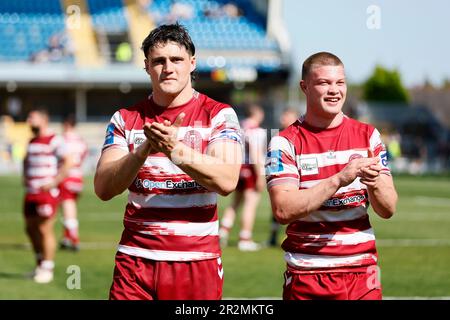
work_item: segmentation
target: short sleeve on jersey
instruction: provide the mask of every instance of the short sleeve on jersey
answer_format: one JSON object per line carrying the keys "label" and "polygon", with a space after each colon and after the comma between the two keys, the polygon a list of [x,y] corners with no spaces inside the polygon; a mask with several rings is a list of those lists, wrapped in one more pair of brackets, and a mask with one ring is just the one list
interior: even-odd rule
{"label": "short sleeve on jersey", "polygon": [[111,147],[117,147],[126,151],[128,151],[128,145],[126,140],[125,131],[125,124],[120,111],[117,111],[112,117],[110,122],[107,127],[106,132],[105,141],[102,150],[103,151]]}
{"label": "short sleeve on jersey", "polygon": [[211,120],[211,125],[212,129],[208,144],[209,145],[218,141],[230,141],[242,144],[242,136],[238,119],[236,113],[231,107],[227,107],[220,110]]}
{"label": "short sleeve on jersey", "polygon": [[60,136],[54,136],[50,143],[54,151],[55,155],[58,159],[61,159],[66,156],[69,151],[66,146],[62,137]]}
{"label": "short sleeve on jersey", "polygon": [[299,180],[300,178],[295,159],[295,151],[294,147],[285,137],[279,136],[274,136],[271,140],[269,145],[265,168],[266,172],[267,187],[269,188],[281,184],[291,184],[299,186]]}
{"label": "short sleeve on jersey", "polygon": [[390,175],[390,169],[388,165],[387,152],[385,145],[382,141],[381,136],[378,130],[376,129],[375,128],[370,137],[370,149],[374,156],[378,157],[380,160],[379,164],[383,167],[382,172],[382,173]]}

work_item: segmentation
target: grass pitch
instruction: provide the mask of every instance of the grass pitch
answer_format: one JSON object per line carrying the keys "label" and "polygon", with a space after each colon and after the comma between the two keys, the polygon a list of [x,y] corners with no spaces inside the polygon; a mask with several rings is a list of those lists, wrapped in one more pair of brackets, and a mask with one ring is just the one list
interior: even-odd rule
{"label": "grass pitch", "polygon": [[[107,299],[113,271],[115,249],[122,231],[122,218],[126,197],[122,195],[108,202],[99,201],[93,193],[92,178],[87,178],[85,190],[79,204],[79,214],[82,249],[78,253],[57,251],[54,282],[46,285],[36,284],[23,276],[34,268],[34,258],[25,233],[22,212],[23,190],[20,177],[8,176],[0,179],[0,299]],[[397,213],[389,220],[382,220],[371,212],[371,219],[377,239],[384,296],[395,297],[450,297],[450,177],[421,177],[399,176],[394,179],[400,198]],[[283,251],[278,248],[265,248],[258,252],[241,252],[236,248],[238,229],[237,224],[231,235],[230,246],[224,250],[222,258],[225,272],[224,297],[242,298],[281,297],[284,270]],[[270,203],[265,193],[259,208],[254,233],[255,241],[264,242],[268,239],[270,224]],[[70,268],[74,265],[80,268],[80,289],[70,289]],[[220,213],[231,197],[220,199],[219,207]],[[62,233],[61,224],[57,223],[56,230],[58,237]],[[284,227],[279,234],[280,243],[284,236]]]}

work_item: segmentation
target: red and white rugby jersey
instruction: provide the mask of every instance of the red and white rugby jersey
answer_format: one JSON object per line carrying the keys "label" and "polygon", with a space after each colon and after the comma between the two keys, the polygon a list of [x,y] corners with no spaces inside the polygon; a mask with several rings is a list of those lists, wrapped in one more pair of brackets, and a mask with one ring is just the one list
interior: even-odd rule
{"label": "red and white rugby jersey", "polygon": [[63,182],[66,188],[74,192],[81,192],[83,187],[83,171],[82,166],[83,162],[87,155],[88,148],[86,143],[77,133],[73,132],[66,132],[63,136],[65,146],[68,153],[70,153],[73,162],[73,166],[69,170],[67,178]]}
{"label": "red and white rugby jersey", "polygon": [[[326,270],[332,268],[344,269],[351,267],[365,267],[376,264],[378,258],[375,243],[375,237],[367,215],[368,201],[367,187],[356,178],[350,185],[341,188],[317,210],[302,218],[289,224],[286,230],[287,237],[281,247],[286,251],[285,259],[289,267],[295,270]],[[385,148],[378,131],[373,127],[345,116],[342,123],[337,127],[325,130],[311,127],[301,118],[271,140],[266,165],[266,173],[268,188],[280,184],[293,184],[302,189],[310,188],[342,170],[351,159],[368,156],[369,150],[379,158],[385,174],[390,174]]]}
{"label": "red and white rugby jersey", "polygon": [[[252,121],[247,119],[242,122],[241,126],[244,134],[244,138],[243,140],[245,144],[244,164],[255,164],[257,159],[252,159],[250,151],[250,148],[254,148],[257,150],[266,150],[266,130],[258,126]],[[263,151],[262,157],[266,157],[265,156]]]}
{"label": "red and white rugby jersey", "polygon": [[[24,161],[24,174],[26,190],[26,199],[31,201],[36,200],[42,200],[48,196],[48,193],[42,192],[40,187],[53,181],[58,172],[58,166],[60,159],[65,155],[66,150],[61,137],[54,134],[51,134],[46,136],[32,138],[27,147],[27,152]],[[50,190],[50,194],[55,198],[58,194],[58,189],[56,188]]]}
{"label": "red and white rugby jersey", "polygon": [[[203,260],[220,257],[220,250],[218,235],[217,194],[209,191],[186,174],[162,153],[150,154],[129,189],[128,203],[126,207],[124,219],[124,229],[118,251],[131,255],[138,256],[154,260],[179,261]],[[104,148],[116,147],[130,152],[146,139],[143,130],[144,123],[161,122],[168,119],[172,124],[182,111],[186,115],[178,131],[178,139],[197,151],[205,153],[208,146],[219,141],[230,141],[241,144],[240,128],[236,114],[231,107],[213,100],[207,96],[194,91],[194,97],[188,102],[175,108],[163,108],[155,104],[151,96],[147,99],[128,109],[121,109],[114,114],[108,126]]]}

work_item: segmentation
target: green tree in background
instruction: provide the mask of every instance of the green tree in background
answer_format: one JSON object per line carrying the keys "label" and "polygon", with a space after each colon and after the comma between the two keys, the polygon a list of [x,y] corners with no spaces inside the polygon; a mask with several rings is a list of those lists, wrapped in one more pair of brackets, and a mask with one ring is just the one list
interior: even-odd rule
{"label": "green tree in background", "polygon": [[448,78],[446,78],[443,83],[442,88],[445,89],[450,89],[450,79]]}
{"label": "green tree in background", "polygon": [[370,77],[363,85],[363,97],[366,101],[373,102],[385,102],[408,103],[409,99],[408,93],[401,81],[400,73],[396,70],[389,70],[378,65]]}

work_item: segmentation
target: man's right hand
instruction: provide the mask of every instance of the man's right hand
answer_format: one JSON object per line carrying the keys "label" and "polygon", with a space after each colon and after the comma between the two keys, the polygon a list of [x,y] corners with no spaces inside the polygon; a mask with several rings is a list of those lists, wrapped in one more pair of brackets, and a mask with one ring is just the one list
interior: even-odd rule
{"label": "man's right hand", "polygon": [[147,138],[137,149],[136,147],[135,153],[138,158],[146,160],[149,155],[153,153],[156,153],[156,150],[153,149],[151,145],[151,143]]}

